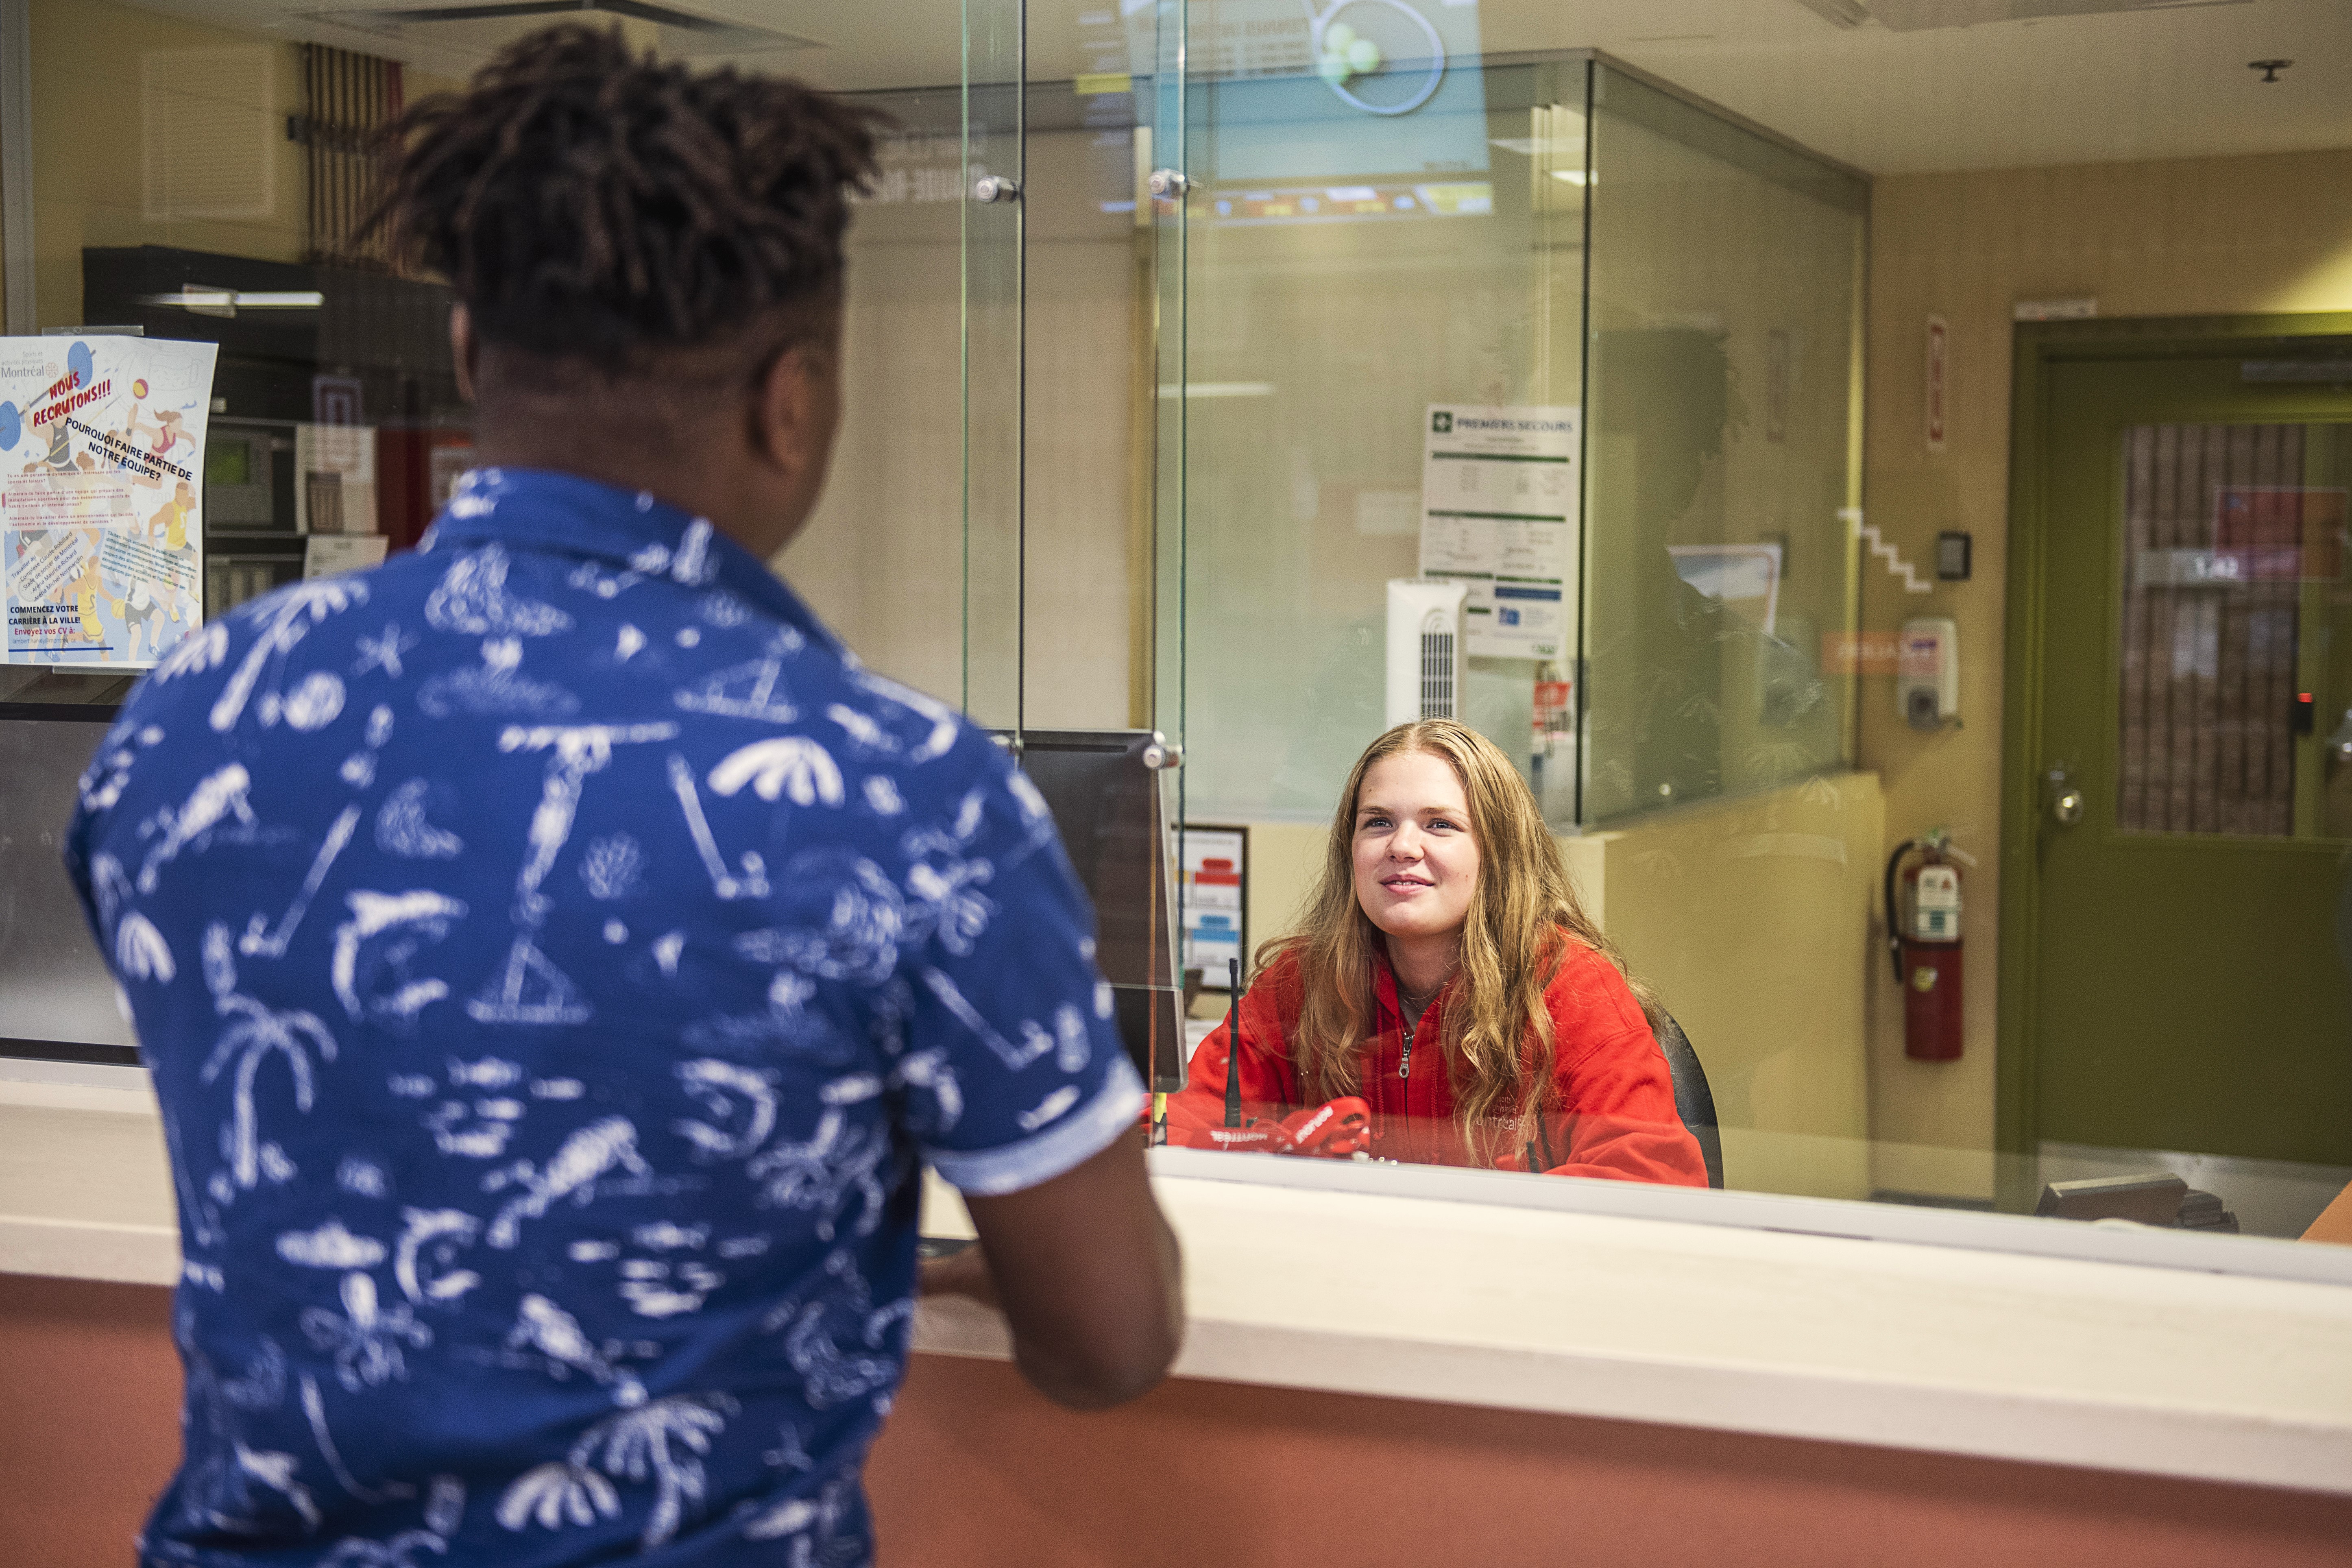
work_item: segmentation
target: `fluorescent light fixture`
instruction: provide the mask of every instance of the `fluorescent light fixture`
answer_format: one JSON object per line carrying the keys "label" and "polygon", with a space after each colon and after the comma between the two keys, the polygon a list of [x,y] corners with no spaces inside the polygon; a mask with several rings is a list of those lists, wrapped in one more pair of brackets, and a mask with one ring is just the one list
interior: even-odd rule
{"label": "fluorescent light fixture", "polygon": [[1589,179],[1586,172],[1580,169],[1560,169],[1550,171],[1551,177],[1575,186],[1584,186],[1588,184]]}
{"label": "fluorescent light fixture", "polygon": [[821,47],[819,41],[761,26],[700,15],[651,0],[488,0],[472,4],[439,4],[351,9],[329,7],[300,14],[302,19],[372,32],[437,41],[432,29],[468,29],[478,38],[483,23],[520,22],[527,28],[540,18],[584,12],[650,24],[671,31],[671,37],[662,39],[665,54],[680,44],[699,52]]}
{"label": "fluorescent light fixture", "polygon": [[179,291],[141,296],[141,302],[151,306],[183,309],[194,313],[232,318],[241,310],[317,310],[323,306],[323,292],[316,290],[249,291],[186,284]]}
{"label": "fluorescent light fixture", "polygon": [[1230,397],[1257,397],[1273,395],[1276,390],[1274,384],[1262,382],[1185,383],[1181,388],[1173,384],[1160,384],[1158,388],[1158,396],[1164,400],[1176,398],[1181,395],[1188,399]]}

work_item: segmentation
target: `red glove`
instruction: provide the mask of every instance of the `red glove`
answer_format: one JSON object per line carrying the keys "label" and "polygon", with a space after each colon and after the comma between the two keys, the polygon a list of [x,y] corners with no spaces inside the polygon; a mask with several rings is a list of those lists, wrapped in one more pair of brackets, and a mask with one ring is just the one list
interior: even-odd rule
{"label": "red glove", "polygon": [[1349,1158],[1368,1149],[1370,1134],[1369,1106],[1360,1098],[1348,1095],[1286,1117],[1280,1125],[1294,1145],[1287,1152],[1308,1157]]}
{"label": "red glove", "polygon": [[1256,1118],[1235,1129],[1223,1126],[1197,1127],[1181,1124],[1171,1118],[1167,1128],[1167,1142],[1176,1146],[1237,1152],[1292,1152],[1293,1142],[1279,1123]]}
{"label": "red glove", "polygon": [[1294,1112],[1280,1121],[1253,1118],[1240,1128],[1184,1126],[1171,1119],[1167,1140],[1179,1146],[1328,1158],[1347,1158],[1368,1147],[1370,1136],[1369,1107],[1358,1097],[1344,1097],[1317,1107]]}

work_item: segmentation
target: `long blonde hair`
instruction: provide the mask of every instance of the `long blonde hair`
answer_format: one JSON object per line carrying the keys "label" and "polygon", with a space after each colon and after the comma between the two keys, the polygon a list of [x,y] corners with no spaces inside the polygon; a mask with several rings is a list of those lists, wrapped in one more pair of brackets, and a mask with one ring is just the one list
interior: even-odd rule
{"label": "long blonde hair", "polygon": [[[1353,843],[1360,795],[1369,769],[1391,756],[1420,752],[1445,760],[1463,784],[1480,869],[1463,931],[1455,993],[1443,1015],[1442,1056],[1452,1077],[1464,1135],[1484,1158],[1506,1123],[1513,1130],[1508,1150],[1533,1135],[1538,1110],[1549,1110],[1556,1044],[1544,995],[1570,940],[1590,947],[1624,973],[1622,962],[1580,905],[1549,829],[1527,784],[1495,743],[1457,721],[1434,718],[1401,725],[1378,737],[1356,763],[1339,797],[1317,882],[1294,931],[1258,949],[1260,969],[1286,953],[1296,959],[1302,993],[1298,1024],[1290,1044],[1300,1081],[1322,1100],[1359,1092],[1362,1045],[1372,1034],[1377,1013],[1376,966],[1385,938],[1362,910],[1354,888]],[[1654,1006],[1647,992],[1627,977],[1646,1013]]]}

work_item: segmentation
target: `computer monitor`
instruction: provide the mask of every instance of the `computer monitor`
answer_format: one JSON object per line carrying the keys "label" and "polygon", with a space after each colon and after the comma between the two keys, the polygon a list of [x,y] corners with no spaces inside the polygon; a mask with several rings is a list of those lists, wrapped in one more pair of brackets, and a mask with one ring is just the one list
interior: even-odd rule
{"label": "computer monitor", "polygon": [[1176,963],[1177,925],[1170,867],[1170,816],[1164,799],[1164,763],[1172,751],[1154,731],[1026,731],[1001,734],[1052,811],[1074,869],[1094,905],[1097,925],[1097,963],[1113,988],[1121,1035],[1139,1070],[1156,1089],[1171,1092],[1183,1085],[1182,984]]}

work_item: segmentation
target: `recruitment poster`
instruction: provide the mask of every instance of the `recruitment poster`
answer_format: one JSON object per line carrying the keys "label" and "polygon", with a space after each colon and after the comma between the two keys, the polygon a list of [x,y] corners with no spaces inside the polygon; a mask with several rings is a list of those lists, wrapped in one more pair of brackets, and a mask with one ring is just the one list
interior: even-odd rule
{"label": "recruitment poster", "polygon": [[94,335],[0,338],[0,603],[6,617],[0,662],[150,668],[202,623],[203,460],[216,348],[215,344]]}
{"label": "recruitment poster", "polygon": [[1469,590],[1465,604],[1466,651],[1472,656],[1559,660],[1574,646],[1580,495],[1579,474],[1579,410],[1573,407],[1430,405],[1426,413],[1420,570],[1423,576],[1463,581]]}

